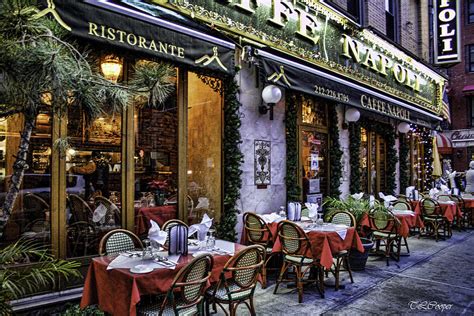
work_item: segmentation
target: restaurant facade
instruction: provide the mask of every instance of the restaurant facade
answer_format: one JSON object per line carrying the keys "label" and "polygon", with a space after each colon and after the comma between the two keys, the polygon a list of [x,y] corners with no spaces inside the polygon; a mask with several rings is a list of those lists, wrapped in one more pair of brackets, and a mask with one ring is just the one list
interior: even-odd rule
{"label": "restaurant facade", "polygon": [[[168,63],[172,69],[174,88],[170,97],[158,108],[149,108],[138,100],[119,113],[106,113],[90,124],[81,110],[70,110],[66,121],[45,109],[37,118],[28,159],[29,165],[17,203],[2,236],[2,245],[23,237],[35,238],[50,247],[57,256],[65,258],[89,257],[97,254],[98,240],[109,230],[120,227],[146,235],[150,209],[158,209],[161,219],[178,218],[190,223],[198,221],[204,213],[214,217],[232,237],[236,212],[254,211],[261,213],[276,211],[290,200],[321,202],[324,197],[360,192],[396,194],[407,185],[419,185],[428,177],[431,132],[441,120],[444,77],[370,29],[366,29],[319,1],[262,0],[258,1],[141,1],[55,0],[45,3],[45,13],[72,34],[71,38],[92,51],[105,77],[111,69],[110,80],[125,85],[139,63]],[[3,170],[2,193],[6,191],[20,137],[21,115],[2,121]],[[69,148],[63,155],[54,144],[68,138]],[[100,195],[108,217],[101,217]],[[87,167],[92,160],[96,164],[92,173]]]}

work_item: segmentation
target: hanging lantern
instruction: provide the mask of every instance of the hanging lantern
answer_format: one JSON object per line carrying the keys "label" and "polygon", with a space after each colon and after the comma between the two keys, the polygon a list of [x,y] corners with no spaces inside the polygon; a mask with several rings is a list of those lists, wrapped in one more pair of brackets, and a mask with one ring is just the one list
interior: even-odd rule
{"label": "hanging lantern", "polygon": [[345,120],[348,122],[354,122],[358,121],[360,117],[360,113],[357,109],[353,108],[349,108],[351,109],[346,110],[345,115]]}
{"label": "hanging lantern", "polygon": [[123,65],[121,58],[115,55],[111,54],[102,58],[101,63],[101,70],[105,78],[110,81],[114,83],[116,83],[122,71],[122,63]]}
{"label": "hanging lantern", "polygon": [[398,130],[399,132],[404,134],[409,132],[410,128],[410,124],[406,122],[402,122],[398,124]]}

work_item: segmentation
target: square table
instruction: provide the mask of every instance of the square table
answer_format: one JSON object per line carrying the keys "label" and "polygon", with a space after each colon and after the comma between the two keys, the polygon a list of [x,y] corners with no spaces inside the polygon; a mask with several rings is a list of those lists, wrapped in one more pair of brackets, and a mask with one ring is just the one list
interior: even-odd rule
{"label": "square table", "polygon": [[146,207],[141,207],[135,209],[136,218],[135,231],[138,236],[146,235],[150,227],[150,220],[153,220],[157,223],[162,227],[165,222],[171,219],[177,218],[177,212],[176,205],[162,205],[164,206]]}
{"label": "square table", "polygon": [[[83,295],[80,306],[84,308],[89,305],[97,304],[101,310],[111,314],[119,316],[124,315],[136,315],[136,305],[140,302],[141,296],[153,294],[164,294],[171,286],[174,278],[180,269],[193,260],[193,256],[190,253],[186,256],[181,256],[175,269],[160,268],[144,274],[140,274],[132,273],[128,268],[120,268],[107,270],[108,265],[117,256],[106,256],[94,258],[91,262],[84,285]],[[211,274],[210,281],[212,283],[218,281],[224,266],[231,257],[231,255],[223,255],[213,254],[214,264]],[[243,245],[217,240],[216,246],[223,248],[221,244],[226,243],[226,248],[233,245],[235,253],[245,248]]]}

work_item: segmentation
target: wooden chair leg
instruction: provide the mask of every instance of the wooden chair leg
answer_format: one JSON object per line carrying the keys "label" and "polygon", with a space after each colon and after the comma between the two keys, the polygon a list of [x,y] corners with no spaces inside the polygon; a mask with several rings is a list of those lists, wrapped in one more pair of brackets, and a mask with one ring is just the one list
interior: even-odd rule
{"label": "wooden chair leg", "polygon": [[262,280],[262,289],[265,289],[267,285],[267,271],[265,265],[263,265],[261,274]]}
{"label": "wooden chair leg", "polygon": [[253,295],[250,299],[250,311],[252,316],[256,316],[255,307],[254,309]]}
{"label": "wooden chair leg", "polygon": [[339,288],[340,280],[339,281],[340,271],[341,259],[339,256],[336,261],[336,267],[334,272],[335,282],[335,290],[336,292]]}
{"label": "wooden chair leg", "polygon": [[273,294],[277,294],[276,293],[281,282],[282,282],[283,276],[288,266],[288,264],[287,262],[283,262],[283,264],[281,268],[279,276],[277,280]]}
{"label": "wooden chair leg", "polygon": [[349,256],[347,255],[348,256],[344,256],[344,263],[346,266],[347,272],[348,272],[350,277],[351,283],[355,283],[354,282],[353,278],[352,273],[349,262]]}
{"label": "wooden chair leg", "polygon": [[302,275],[301,268],[302,267],[298,266],[296,268],[296,284],[298,292],[298,302],[301,303],[302,303],[303,299],[303,290]]}

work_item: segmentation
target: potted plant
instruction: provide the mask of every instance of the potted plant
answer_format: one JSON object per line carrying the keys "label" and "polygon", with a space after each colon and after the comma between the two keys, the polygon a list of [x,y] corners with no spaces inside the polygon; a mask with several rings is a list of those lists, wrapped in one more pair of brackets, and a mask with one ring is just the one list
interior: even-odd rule
{"label": "potted plant", "polygon": [[[82,277],[79,271],[80,263],[73,261],[58,260],[52,257],[48,250],[37,246],[31,241],[20,240],[3,248],[0,254],[0,315],[12,315],[10,301],[32,294],[36,291],[55,286],[60,279],[67,280],[72,277]],[[29,262],[33,259],[34,263]]]}

